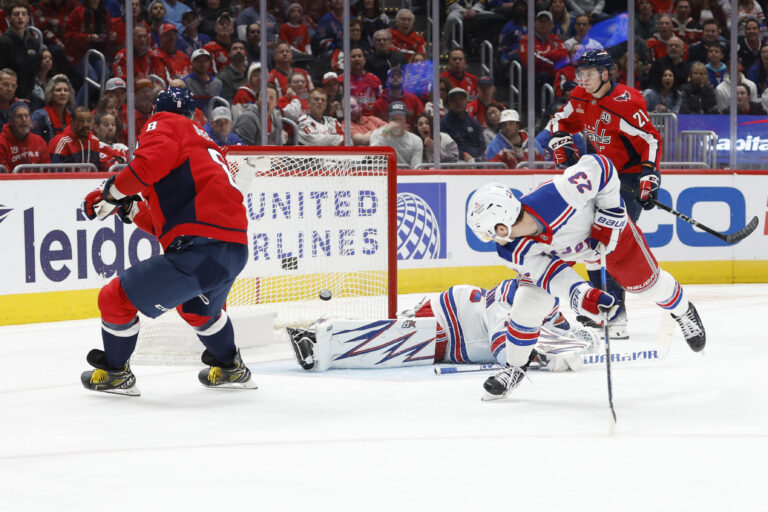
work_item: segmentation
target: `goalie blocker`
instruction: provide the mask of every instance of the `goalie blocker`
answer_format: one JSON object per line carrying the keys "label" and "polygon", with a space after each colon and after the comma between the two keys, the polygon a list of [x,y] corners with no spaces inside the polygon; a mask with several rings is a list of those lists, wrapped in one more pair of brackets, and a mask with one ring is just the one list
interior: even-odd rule
{"label": "goalie blocker", "polygon": [[[508,280],[489,290],[467,285],[454,286],[432,301],[425,301],[410,313],[410,317],[385,320],[330,320],[315,325],[308,330],[288,329],[290,341],[300,366],[307,370],[406,367],[439,363],[506,364],[506,343],[509,331],[514,329],[508,322],[509,311],[518,286],[516,280]],[[582,363],[581,353],[597,350],[599,343],[593,332],[583,329],[573,329],[559,312],[555,298],[544,307],[550,308],[537,344],[532,346],[532,359],[536,358],[541,369],[560,371],[579,368]]]}

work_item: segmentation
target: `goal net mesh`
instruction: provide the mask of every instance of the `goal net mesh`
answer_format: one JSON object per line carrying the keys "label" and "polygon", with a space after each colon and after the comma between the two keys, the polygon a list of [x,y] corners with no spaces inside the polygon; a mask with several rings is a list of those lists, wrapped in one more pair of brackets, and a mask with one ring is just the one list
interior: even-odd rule
{"label": "goal net mesh", "polygon": [[[232,147],[225,154],[234,181],[243,194],[248,220],[249,259],[227,298],[227,308],[236,330],[236,343],[243,348],[272,343],[281,337],[279,331],[288,326],[308,326],[322,318],[387,318],[394,313],[396,272],[391,257],[390,194],[394,194],[395,159],[390,150],[367,148],[365,152],[345,149]],[[204,348],[190,327],[173,310],[153,320],[143,318],[134,362],[185,363],[198,358]],[[332,299],[325,301],[318,297],[321,290],[330,290]]]}

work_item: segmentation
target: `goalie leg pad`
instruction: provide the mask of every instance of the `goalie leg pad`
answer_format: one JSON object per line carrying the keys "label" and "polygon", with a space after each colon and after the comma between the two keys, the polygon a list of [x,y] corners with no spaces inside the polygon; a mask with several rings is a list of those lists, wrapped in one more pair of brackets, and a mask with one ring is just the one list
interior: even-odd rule
{"label": "goalie leg pad", "polygon": [[321,323],[315,329],[316,343],[313,348],[314,369],[321,370],[332,368],[378,368],[429,365],[434,364],[437,320],[433,317],[429,318],[395,319],[387,320],[334,320]]}

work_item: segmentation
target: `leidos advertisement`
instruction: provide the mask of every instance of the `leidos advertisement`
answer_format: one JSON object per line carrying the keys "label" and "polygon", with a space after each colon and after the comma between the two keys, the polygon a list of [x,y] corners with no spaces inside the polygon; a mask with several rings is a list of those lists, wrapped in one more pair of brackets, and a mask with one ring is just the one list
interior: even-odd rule
{"label": "leidos advertisement", "polygon": [[[84,195],[100,183],[100,179],[3,180],[0,190],[0,265],[0,296],[57,291],[96,289],[127,266],[160,252],[159,244],[150,236],[113,218],[103,222],[86,220],[79,209]],[[330,190],[326,184],[252,194],[245,199],[250,221],[251,265],[273,265],[276,271],[302,271],[302,265],[318,260],[353,271],[386,258],[386,192],[363,182],[342,184]],[[661,262],[723,262],[748,263],[757,268],[768,260],[768,237],[765,226],[768,200],[768,172],[744,174],[665,174],[659,200],[720,232],[736,232],[757,214],[761,223],[754,234],[732,247],[663,210],[644,211],[639,224]],[[500,180],[521,194],[552,175],[487,174],[426,174],[400,176],[397,193],[397,250],[399,270],[496,266],[501,265],[492,245],[481,242],[466,228],[464,218],[467,201],[472,192],[483,183]]]}

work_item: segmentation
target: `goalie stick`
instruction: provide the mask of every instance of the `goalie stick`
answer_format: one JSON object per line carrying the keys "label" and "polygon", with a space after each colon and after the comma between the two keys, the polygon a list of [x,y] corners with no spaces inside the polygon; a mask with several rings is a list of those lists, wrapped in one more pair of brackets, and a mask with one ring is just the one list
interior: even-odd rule
{"label": "goalie stick", "polygon": [[[755,230],[759,223],[758,217],[754,216],[748,224],[743,228],[735,233],[727,234],[721,233],[700,223],[688,216],[654,199],[650,199],[652,204],[662,209],[695,226],[729,244],[734,244],[739,242],[751,234]],[[625,184],[620,185],[624,191],[630,192],[636,195],[636,191],[632,188]]]}

